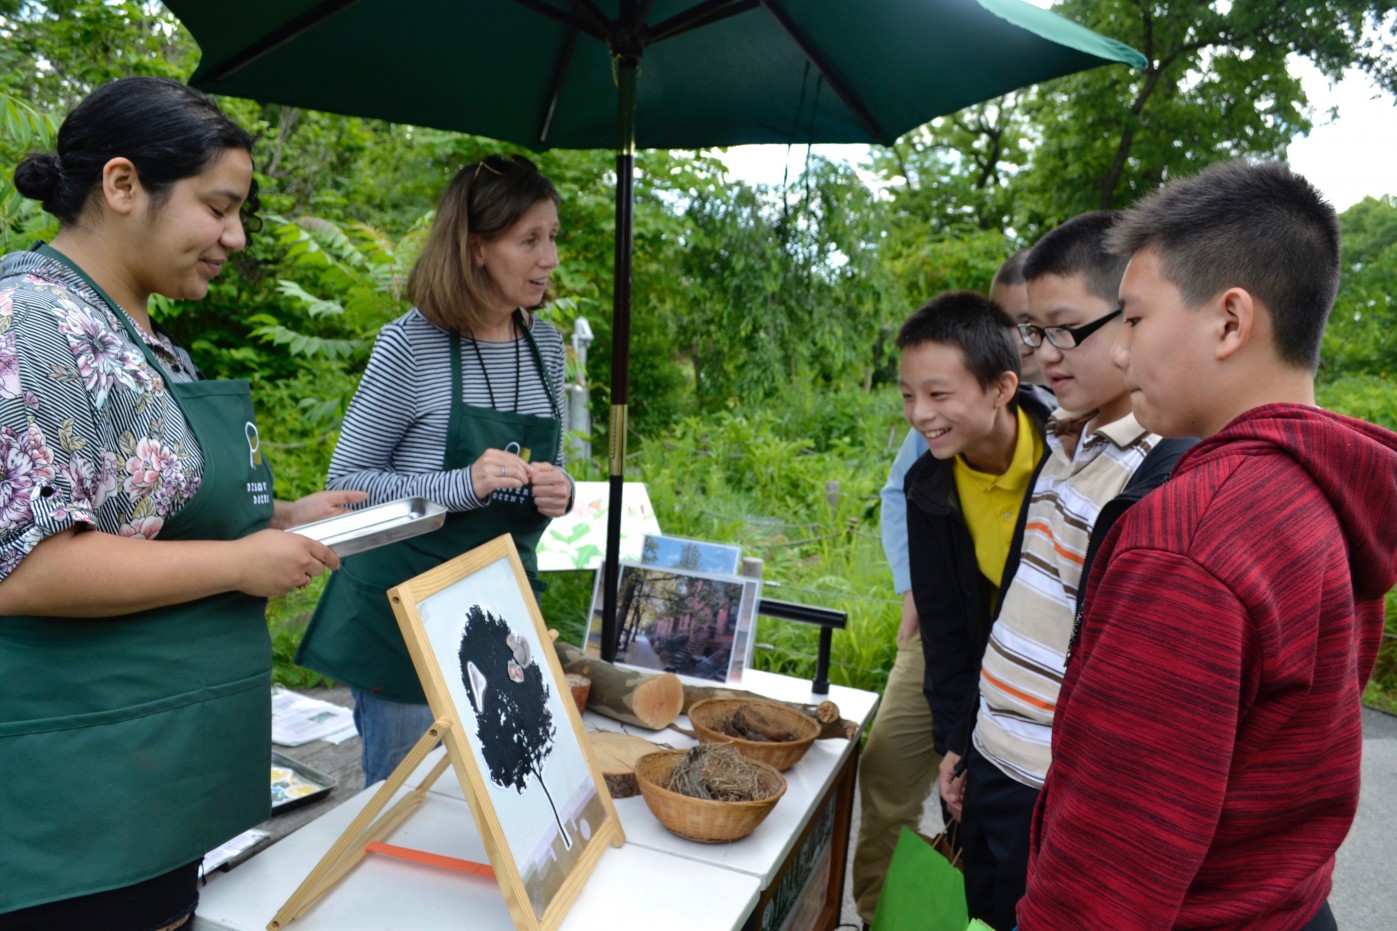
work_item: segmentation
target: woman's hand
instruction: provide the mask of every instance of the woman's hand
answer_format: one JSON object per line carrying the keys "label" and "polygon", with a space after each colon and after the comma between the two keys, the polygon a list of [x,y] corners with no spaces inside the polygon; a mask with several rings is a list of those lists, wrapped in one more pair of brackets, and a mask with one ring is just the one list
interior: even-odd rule
{"label": "woman's hand", "polygon": [[504,489],[521,489],[529,483],[531,466],[516,454],[490,447],[470,467],[472,487],[477,498],[483,501],[497,490]]}
{"label": "woman's hand", "polygon": [[296,588],[304,588],[312,579],[328,569],[338,569],[341,561],[330,548],[310,538],[274,529],[266,529],[235,541],[235,565],[237,573],[237,590],[260,597],[276,597]]}
{"label": "woman's hand", "polygon": [[566,472],[547,462],[528,464],[528,472],[536,508],[542,515],[554,518],[567,514],[568,504],[572,496],[572,484]]}
{"label": "woman's hand", "polygon": [[351,506],[362,502],[368,498],[367,492],[355,490],[331,490],[312,493],[293,502],[275,501],[274,515],[270,526],[274,529],[282,530],[346,513],[350,510]]}

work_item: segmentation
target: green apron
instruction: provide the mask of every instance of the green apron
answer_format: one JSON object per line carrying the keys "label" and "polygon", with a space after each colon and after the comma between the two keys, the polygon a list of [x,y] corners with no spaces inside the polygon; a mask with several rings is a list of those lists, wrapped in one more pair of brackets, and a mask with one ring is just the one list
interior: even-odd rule
{"label": "green apron", "polygon": [[[135,884],[200,859],[205,852],[269,816],[270,649],[263,599],[235,592],[129,615],[96,619],[5,616],[0,623],[0,913]],[[270,470],[251,449],[255,426],[248,384],[239,380],[165,384],[190,426],[204,457],[201,485],[193,498],[162,526],[159,540],[233,540],[266,527],[273,513]],[[117,313],[155,372],[164,371],[133,326]],[[84,274],[63,256],[45,246],[38,250]],[[88,283],[114,310],[117,305],[89,279]]]}
{"label": "green apron", "polygon": [[[386,595],[387,590],[503,534],[511,533],[531,583],[538,588],[535,547],[551,519],[537,512],[530,488],[512,492],[496,491],[482,508],[448,514],[443,526],[434,532],[344,559],[325,587],[294,661],[359,689],[393,700],[420,703],[427,701]],[[461,337],[451,333],[452,403],[442,469],[466,469],[488,449],[526,449],[534,461],[556,462],[561,436],[561,426],[557,419],[466,405],[462,400]],[[536,343],[525,327],[524,335],[551,402],[557,407]]]}

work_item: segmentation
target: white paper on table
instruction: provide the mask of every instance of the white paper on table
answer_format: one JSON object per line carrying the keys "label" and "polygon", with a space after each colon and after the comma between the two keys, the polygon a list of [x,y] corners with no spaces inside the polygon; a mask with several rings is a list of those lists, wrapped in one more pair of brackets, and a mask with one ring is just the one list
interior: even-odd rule
{"label": "white paper on table", "polygon": [[[603,563],[606,549],[610,486],[608,482],[576,482],[573,510],[565,516],[552,520],[541,537],[536,549],[538,569],[542,571],[598,569]],[[645,534],[660,534],[660,527],[643,482],[627,482],[623,484],[620,542],[620,560],[639,561]]]}
{"label": "white paper on table", "polygon": [[256,829],[249,829],[225,842],[206,854],[201,867],[205,873],[211,872],[247,850],[252,848],[270,836],[269,832]]}
{"label": "white paper on table", "polygon": [[337,744],[355,734],[352,712],[338,705],[276,686],[272,690],[272,740],[279,745],[293,747],[315,740],[331,740]]}

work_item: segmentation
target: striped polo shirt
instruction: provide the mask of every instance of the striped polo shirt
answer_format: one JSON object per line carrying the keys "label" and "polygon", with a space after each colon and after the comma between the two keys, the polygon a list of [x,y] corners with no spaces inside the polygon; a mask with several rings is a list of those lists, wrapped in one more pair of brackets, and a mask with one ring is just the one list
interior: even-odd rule
{"label": "striped polo shirt", "polygon": [[[1048,436],[1051,452],[1034,487],[1028,506],[1019,567],[1003,597],[1003,606],[992,630],[981,669],[979,710],[973,740],[978,751],[1014,780],[1040,789],[1051,761],[1051,726],[1063,674],[1082,570],[1092,528],[1102,507],[1120,493],[1159,437],[1145,430],[1132,415],[1082,434],[1071,451],[1058,436]],[[1054,419],[1067,416],[1059,410]]]}

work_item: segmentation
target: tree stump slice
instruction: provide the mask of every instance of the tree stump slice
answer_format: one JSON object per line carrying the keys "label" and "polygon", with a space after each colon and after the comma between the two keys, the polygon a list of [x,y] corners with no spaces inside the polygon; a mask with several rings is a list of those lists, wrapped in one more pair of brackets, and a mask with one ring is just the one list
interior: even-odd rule
{"label": "tree stump slice", "polygon": [[605,731],[591,731],[584,735],[588,750],[601,773],[609,793],[614,798],[628,798],[641,794],[635,776],[634,767],[637,759],[662,747],[637,736]]}

